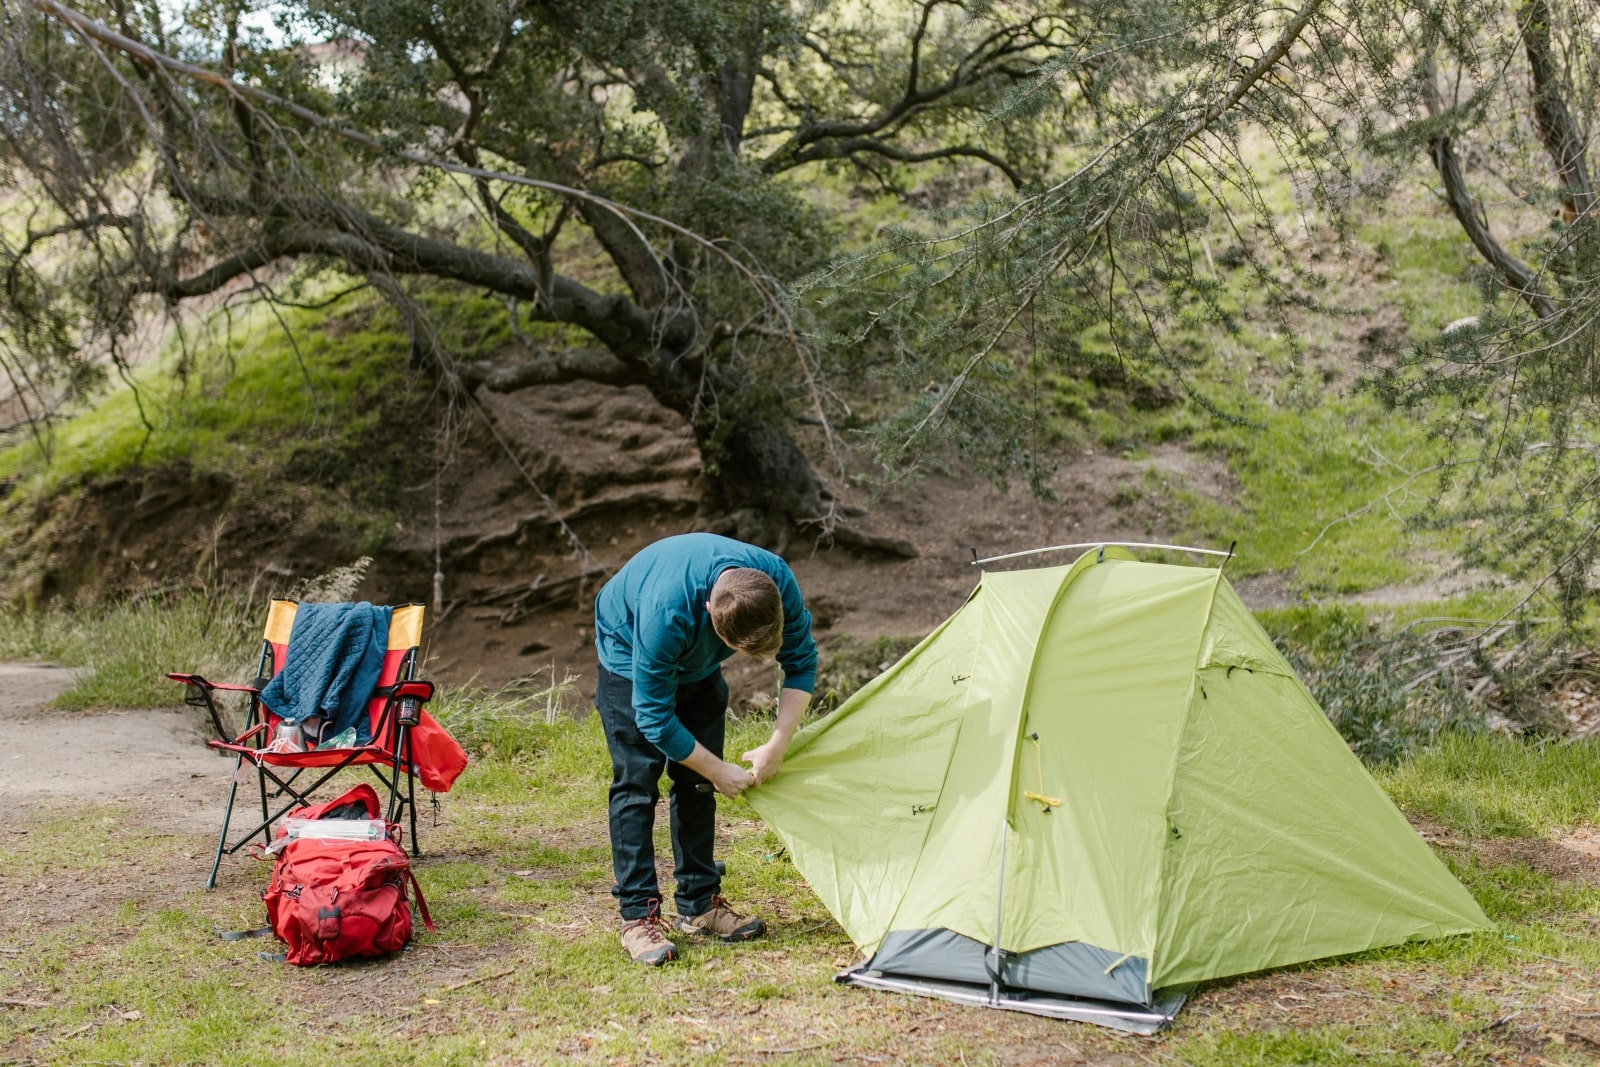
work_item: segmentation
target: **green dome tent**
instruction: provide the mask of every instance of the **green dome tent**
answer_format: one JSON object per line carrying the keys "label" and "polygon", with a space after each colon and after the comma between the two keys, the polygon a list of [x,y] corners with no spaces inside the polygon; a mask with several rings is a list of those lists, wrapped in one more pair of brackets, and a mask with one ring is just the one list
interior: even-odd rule
{"label": "green dome tent", "polygon": [[1483,912],[1364,770],[1219,569],[1142,562],[1109,545],[1062,567],[985,574],[963,607],[905,657],[795,739],[779,776],[745,795],[785,843],[799,871],[870,960],[840,978],[857,983],[1152,1032],[1167,1024],[1198,981],[1489,927]]}

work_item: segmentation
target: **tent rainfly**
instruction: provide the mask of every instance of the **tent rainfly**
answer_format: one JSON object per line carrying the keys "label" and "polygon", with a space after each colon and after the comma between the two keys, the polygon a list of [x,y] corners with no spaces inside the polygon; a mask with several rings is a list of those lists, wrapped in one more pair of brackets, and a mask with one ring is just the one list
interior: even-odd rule
{"label": "tent rainfly", "polygon": [[1197,982],[1487,927],[1490,921],[1364,769],[1218,569],[1152,563],[1107,545],[1063,567],[986,574],[960,611],[833,713],[797,734],[780,775],[745,795],[785,843],[800,873],[870,960],[838,976],[852,983],[1151,1032],[1165,1028]]}

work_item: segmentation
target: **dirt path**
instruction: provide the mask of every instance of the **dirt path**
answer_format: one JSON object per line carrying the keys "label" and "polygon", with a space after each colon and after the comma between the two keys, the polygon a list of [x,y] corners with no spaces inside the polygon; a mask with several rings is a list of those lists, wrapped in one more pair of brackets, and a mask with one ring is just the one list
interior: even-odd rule
{"label": "dirt path", "polygon": [[208,809],[217,806],[225,790],[230,764],[204,748],[204,739],[191,716],[184,711],[150,710],[99,712],[68,712],[48,707],[49,701],[72,685],[72,671],[55,666],[0,663],[0,801],[35,802],[49,798],[156,799],[169,810]]}

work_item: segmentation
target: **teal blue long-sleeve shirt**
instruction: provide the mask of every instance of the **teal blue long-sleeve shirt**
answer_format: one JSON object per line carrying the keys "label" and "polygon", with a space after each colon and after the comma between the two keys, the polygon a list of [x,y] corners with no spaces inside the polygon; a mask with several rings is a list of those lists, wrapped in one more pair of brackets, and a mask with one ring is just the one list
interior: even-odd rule
{"label": "teal blue long-sleeve shirt", "polygon": [[692,754],[696,742],[675,713],[676,687],[708,678],[733,652],[713,630],[706,605],[714,582],[724,570],[750,567],[768,574],[777,585],[783,604],[783,642],[776,658],[784,673],[784,688],[813,692],[818,658],[811,632],[811,618],[789,566],[774,553],[725,537],[698,532],[666,538],[643,549],[601,588],[595,603],[595,633],[599,662],[608,672],[631,680],[635,718],[641,733],[671,761],[680,761]]}

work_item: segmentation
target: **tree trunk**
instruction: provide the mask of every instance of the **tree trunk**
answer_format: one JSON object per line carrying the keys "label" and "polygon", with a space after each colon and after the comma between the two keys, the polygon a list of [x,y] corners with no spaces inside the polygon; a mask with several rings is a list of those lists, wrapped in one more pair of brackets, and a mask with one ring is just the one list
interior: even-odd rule
{"label": "tree trunk", "polygon": [[[867,553],[914,559],[918,552],[909,541],[866,533],[843,519],[844,509],[821,481],[807,457],[787,432],[770,422],[741,415],[720,428],[720,447],[716,454],[713,504],[725,513],[712,529],[768,548],[782,555],[795,535],[829,545],[836,544]],[[703,454],[707,443],[701,439]]]}
{"label": "tree trunk", "polygon": [[507,393],[544,384],[577,380],[644,385],[659,403],[682,416],[690,424],[706,466],[711,492],[705,507],[716,516],[711,529],[782,553],[797,535],[866,552],[910,558],[918,553],[909,542],[865,533],[843,520],[858,511],[840,506],[798,444],[782,425],[756,413],[739,399],[745,388],[737,373],[716,366],[707,371],[724,408],[738,413],[711,418],[701,404],[701,376],[680,357],[658,348],[650,359],[624,358],[615,353],[579,350],[542,357],[519,366],[495,370],[481,366],[467,369],[462,381],[470,388],[481,381],[489,390]]}
{"label": "tree trunk", "polygon": [[747,387],[736,371],[716,365],[705,370],[725,412],[711,419],[701,405],[702,385],[699,375],[676,359],[662,359],[655,379],[645,383],[659,402],[689,420],[710,474],[712,497],[706,502],[719,516],[712,529],[782,553],[796,535],[826,544],[839,544],[866,552],[912,558],[918,553],[909,542],[867,534],[844,522],[838,503],[798,444],[782,425],[739,402]]}

